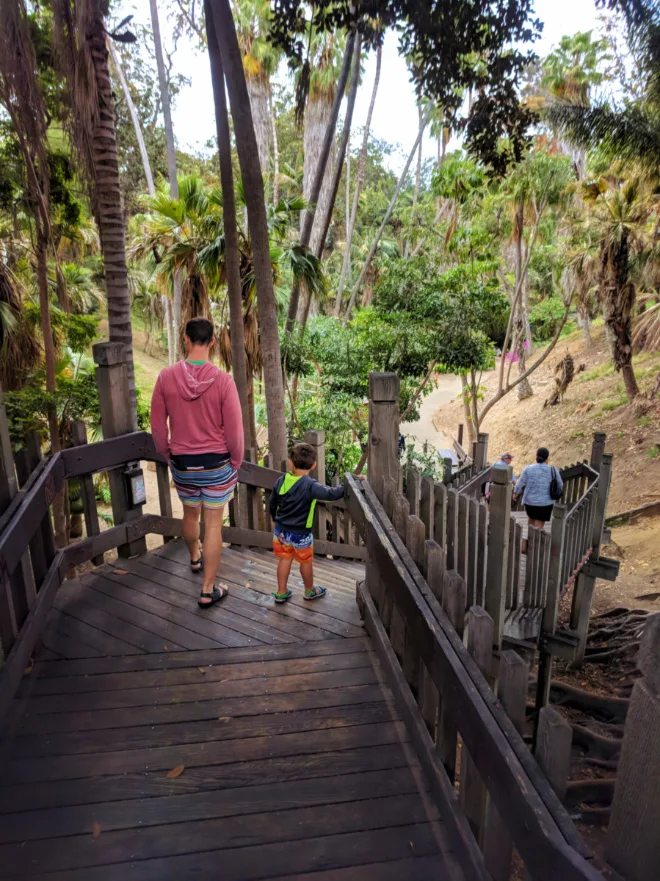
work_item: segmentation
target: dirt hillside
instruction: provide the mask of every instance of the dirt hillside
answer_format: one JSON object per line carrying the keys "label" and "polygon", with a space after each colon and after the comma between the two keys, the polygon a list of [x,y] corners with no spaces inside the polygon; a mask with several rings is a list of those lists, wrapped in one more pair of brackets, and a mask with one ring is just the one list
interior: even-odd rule
{"label": "dirt hillside", "polygon": [[[621,378],[613,371],[602,325],[593,329],[593,346],[588,348],[579,332],[565,337],[531,378],[534,396],[519,402],[515,389],[492,409],[481,429],[489,434],[489,456],[491,460],[506,449],[515,455],[514,470],[518,475],[523,466],[534,461],[535,450],[542,445],[550,449],[552,462],[565,466],[589,457],[593,432],[604,431],[607,435],[607,451],[613,453],[613,477],[607,514],[612,515],[652,502],[660,502],[660,403],[643,402],[640,406],[628,406]],[[599,611],[619,604],[660,610],[660,516],[613,529],[612,544],[606,552],[621,559],[621,573],[616,585],[600,585],[595,605]],[[577,374],[559,405],[544,408],[544,403],[554,389],[555,368],[568,352],[573,357]],[[433,420],[437,430],[455,437],[458,424],[464,422],[462,402],[456,398],[436,410]],[[642,392],[650,393],[660,370],[660,353],[645,353],[635,358],[636,373]],[[484,377],[484,400],[488,399],[496,387],[496,373]]]}

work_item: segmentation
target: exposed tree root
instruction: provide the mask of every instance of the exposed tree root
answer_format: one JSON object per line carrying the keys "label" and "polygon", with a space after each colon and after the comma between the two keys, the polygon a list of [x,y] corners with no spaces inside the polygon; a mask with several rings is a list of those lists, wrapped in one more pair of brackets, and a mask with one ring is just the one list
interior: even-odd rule
{"label": "exposed tree root", "polygon": [[[580,710],[595,717],[607,721],[624,722],[629,706],[629,699],[609,697],[597,694],[559,682],[553,682],[551,686],[551,701],[557,705],[569,707]],[[532,679],[529,687],[536,687],[536,680]]]}
{"label": "exposed tree root", "polygon": [[607,770],[612,770],[616,771],[618,767],[618,759],[614,760],[602,760],[604,759],[586,757],[584,760],[586,764]]}
{"label": "exposed tree root", "polygon": [[594,825],[600,825],[605,826],[608,824],[611,812],[611,807],[596,807],[592,808],[587,808],[570,814],[572,820]]}
{"label": "exposed tree root", "polygon": [[619,754],[622,743],[621,739],[608,738],[598,734],[581,725],[576,724],[572,724],[573,736],[573,743],[588,750],[589,754],[604,759],[610,759]]}
{"label": "exposed tree root", "polygon": [[604,651],[591,653],[587,650],[584,661],[590,663],[601,663],[613,658],[623,656],[632,649],[638,648],[640,644],[639,640],[634,640]]}
{"label": "exposed tree root", "polygon": [[613,797],[616,778],[601,778],[603,779],[573,781],[568,783],[566,794],[564,801],[566,805],[573,807],[583,803],[590,804],[599,804],[610,805]]}

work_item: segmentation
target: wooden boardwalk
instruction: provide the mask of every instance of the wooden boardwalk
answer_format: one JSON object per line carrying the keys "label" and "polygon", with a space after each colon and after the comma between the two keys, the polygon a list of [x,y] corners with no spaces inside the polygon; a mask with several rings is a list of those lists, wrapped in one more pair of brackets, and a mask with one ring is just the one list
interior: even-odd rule
{"label": "wooden boardwalk", "polygon": [[0,793],[0,879],[64,881],[173,881],[186,878],[232,881],[284,878],[294,881],[416,881],[464,878],[451,853],[391,696],[363,630],[354,598],[360,565],[317,559],[317,580],[329,588],[329,597],[313,605],[302,600],[302,588],[290,603],[275,607],[270,594],[275,588],[275,560],[265,552],[225,549],[221,576],[232,592],[227,600],[207,612],[197,608],[200,579],[190,572],[183,543],[175,541],[141,558],[103,566],[59,589],[45,629],[42,651],[22,682],[3,733]]}

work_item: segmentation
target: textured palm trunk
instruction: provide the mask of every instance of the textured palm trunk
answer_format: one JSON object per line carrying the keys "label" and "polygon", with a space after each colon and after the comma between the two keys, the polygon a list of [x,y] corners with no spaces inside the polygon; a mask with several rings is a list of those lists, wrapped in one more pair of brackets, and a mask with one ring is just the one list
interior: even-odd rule
{"label": "textured palm trunk", "polygon": [[94,181],[101,246],[104,262],[107,296],[109,333],[110,339],[124,344],[126,354],[131,402],[131,416],[134,429],[137,430],[136,398],[131,320],[131,309],[125,247],[125,223],[119,179],[114,104],[105,37],[105,26],[98,4],[95,4],[95,26],[88,36],[96,83],[99,106],[99,114],[91,135],[94,166]]}
{"label": "textured palm trunk", "polygon": [[[39,231],[36,248],[37,264],[37,281],[41,322],[44,345],[44,354],[46,381],[46,390],[51,397],[52,403],[48,405],[47,414],[52,454],[60,452],[61,446],[57,413],[54,401],[56,392],[55,353],[50,316],[47,258],[48,241],[46,236]],[[59,549],[67,545],[67,527],[65,505],[65,490],[63,489],[53,497],[53,518],[56,544]]]}
{"label": "textured palm trunk", "polygon": [[[528,320],[525,306],[526,292],[520,289],[524,287],[525,282],[522,276],[524,269],[523,253],[524,205],[522,202],[517,205],[514,221],[515,251],[515,284],[514,291],[520,291],[517,307],[514,328],[516,344],[513,350],[517,356],[518,374],[522,375],[526,369],[527,337]],[[518,399],[523,400],[532,396],[533,392],[530,381],[526,378],[518,384]]]}
{"label": "textured palm trunk", "polygon": [[[168,161],[168,173],[171,197],[176,200],[179,196],[176,161],[176,154],[169,96],[169,85],[165,68],[160,31],[157,0],[150,0],[150,9],[162,108]],[[176,361],[180,353],[182,302],[182,273],[178,271],[174,273],[173,284],[173,342],[177,346],[172,360]]]}
{"label": "textured palm trunk", "polygon": [[[317,98],[309,98],[305,113],[303,142],[304,146],[303,193],[305,199],[310,199],[314,177],[319,163],[326,131],[331,117],[332,97],[324,96]],[[336,159],[336,147],[333,141],[316,208],[309,245],[312,252],[317,253],[319,249],[324,219],[326,215],[331,196],[333,178]],[[301,230],[304,223],[304,211],[301,215]]]}
{"label": "textured palm trunk", "polygon": [[226,102],[225,79],[216,37],[213,18],[208,0],[205,5],[212,84],[213,88],[223,205],[225,244],[225,255],[230,321],[230,332],[232,363],[232,370],[238,393],[242,411],[244,436],[249,439],[249,446],[256,449],[256,426],[253,433],[254,409],[249,407],[248,369],[244,338],[243,308],[240,269],[240,258],[228,114]]}
{"label": "textured palm trunk", "polygon": [[269,107],[272,132],[273,154],[273,204],[276,208],[280,197],[280,182],[279,177],[280,173],[279,162],[279,148],[275,114],[272,99],[272,92],[269,98]]}
{"label": "textured palm trunk", "polygon": [[616,371],[621,373],[629,402],[634,400],[640,393],[632,363],[632,315],[634,310],[636,295],[635,286],[629,280],[630,269],[629,262],[630,258],[628,232],[624,228],[618,243],[603,243],[601,251],[601,273],[599,291],[606,331],[606,336],[611,349],[613,363]]}
{"label": "textured palm trunk", "polygon": [[270,79],[265,75],[253,77],[247,77],[246,79],[259,157],[259,161],[263,175],[268,175],[270,168],[270,150],[272,130],[270,115]]}
{"label": "textured palm trunk", "polygon": [[284,390],[276,304],[271,261],[264,188],[244,71],[233,19],[228,0],[209,0],[218,46],[227,84],[245,196],[252,244],[265,389],[270,453],[274,462],[281,462],[287,455],[287,438]]}
{"label": "textured palm trunk", "polygon": [[365,173],[370,127],[380,80],[382,61],[382,48],[380,45],[377,50],[375,79],[363,135],[363,139],[356,176],[353,198],[350,215],[347,212],[347,229],[345,254],[337,290],[335,305],[335,314],[339,316],[341,309],[341,302],[345,285],[351,267],[350,254],[355,226],[360,193]]}

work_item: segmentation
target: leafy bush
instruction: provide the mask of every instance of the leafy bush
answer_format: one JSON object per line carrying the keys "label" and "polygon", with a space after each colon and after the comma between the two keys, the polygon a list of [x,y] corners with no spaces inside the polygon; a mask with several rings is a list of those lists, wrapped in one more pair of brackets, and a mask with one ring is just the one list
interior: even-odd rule
{"label": "leafy bush", "polygon": [[530,311],[529,317],[532,330],[535,337],[542,341],[548,340],[554,337],[564,315],[565,307],[561,299],[555,296],[550,296],[538,302]]}

